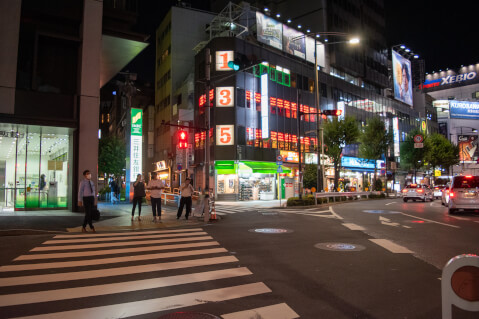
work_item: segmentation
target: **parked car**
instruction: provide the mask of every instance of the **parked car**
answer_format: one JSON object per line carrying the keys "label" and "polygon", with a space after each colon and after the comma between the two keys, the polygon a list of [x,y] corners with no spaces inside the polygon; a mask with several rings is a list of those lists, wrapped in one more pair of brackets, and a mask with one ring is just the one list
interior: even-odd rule
{"label": "parked car", "polygon": [[459,210],[468,211],[475,211],[479,210],[479,176],[473,176],[469,175],[467,176],[455,176],[452,181],[449,193],[449,201],[448,206],[449,210],[449,214],[456,214]]}
{"label": "parked car", "polygon": [[442,197],[443,191],[446,186],[444,185],[436,185],[438,186],[434,186],[433,191],[433,195],[435,199],[440,199]]}
{"label": "parked car", "polygon": [[414,201],[418,200],[422,200],[424,202],[427,200],[433,201],[433,199],[434,199],[432,190],[427,186],[425,185],[414,184],[410,184],[405,187],[402,191],[402,193],[403,201],[406,202],[410,199]]}
{"label": "parked car", "polygon": [[441,202],[442,205],[447,206],[448,206],[449,200],[449,191],[451,183],[449,182],[448,182],[445,187],[442,191]]}

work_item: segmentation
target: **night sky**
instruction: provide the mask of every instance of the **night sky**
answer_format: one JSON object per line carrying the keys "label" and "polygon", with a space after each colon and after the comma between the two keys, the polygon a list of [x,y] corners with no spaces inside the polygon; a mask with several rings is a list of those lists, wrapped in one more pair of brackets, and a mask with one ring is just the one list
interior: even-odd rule
{"label": "night sky", "polygon": [[[478,29],[476,16],[479,11],[479,1],[448,1],[444,2],[417,0],[405,0],[399,1],[385,0],[386,30],[386,37],[389,47],[398,44],[404,44],[425,60],[426,72],[437,71],[448,68],[454,69],[464,65],[479,63],[479,52],[476,48],[475,43],[476,39],[475,34]],[[155,62],[155,31],[161,20],[168,11],[171,5],[177,4],[177,0],[164,0],[160,1],[139,1],[140,16],[135,31],[150,34],[150,46],[124,69],[138,73],[139,80],[154,82]],[[193,8],[208,9],[207,1],[191,1]]]}

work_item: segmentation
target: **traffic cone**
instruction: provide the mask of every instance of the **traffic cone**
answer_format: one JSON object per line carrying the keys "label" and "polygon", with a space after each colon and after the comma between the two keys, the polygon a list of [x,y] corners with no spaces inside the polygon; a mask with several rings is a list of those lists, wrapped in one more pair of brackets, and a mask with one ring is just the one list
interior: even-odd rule
{"label": "traffic cone", "polygon": [[215,208],[214,205],[210,214],[210,220],[218,220],[217,217]]}

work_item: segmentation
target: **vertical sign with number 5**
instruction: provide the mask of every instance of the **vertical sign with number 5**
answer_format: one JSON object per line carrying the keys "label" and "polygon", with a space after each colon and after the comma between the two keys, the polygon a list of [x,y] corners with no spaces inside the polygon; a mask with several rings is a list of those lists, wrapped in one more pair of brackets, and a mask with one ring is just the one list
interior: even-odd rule
{"label": "vertical sign with number 5", "polygon": [[234,106],[234,88],[232,87],[217,87],[216,90],[216,106],[219,107],[230,107]]}
{"label": "vertical sign with number 5", "polygon": [[234,145],[234,125],[217,125],[216,128],[216,145],[220,146],[229,145]]}

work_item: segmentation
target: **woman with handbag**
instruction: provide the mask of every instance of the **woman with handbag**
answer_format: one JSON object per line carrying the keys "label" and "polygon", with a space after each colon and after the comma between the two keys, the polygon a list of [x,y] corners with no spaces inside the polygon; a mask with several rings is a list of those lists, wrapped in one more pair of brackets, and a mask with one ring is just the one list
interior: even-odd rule
{"label": "woman with handbag", "polygon": [[141,221],[141,206],[143,198],[146,196],[145,188],[145,184],[142,180],[142,175],[138,174],[136,180],[133,185],[134,189],[133,204],[131,221],[132,220],[133,222],[134,218],[135,209],[138,203],[138,220]]}

